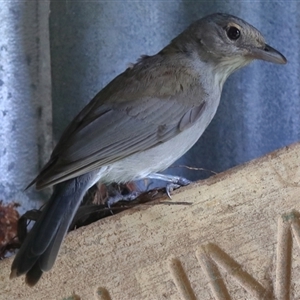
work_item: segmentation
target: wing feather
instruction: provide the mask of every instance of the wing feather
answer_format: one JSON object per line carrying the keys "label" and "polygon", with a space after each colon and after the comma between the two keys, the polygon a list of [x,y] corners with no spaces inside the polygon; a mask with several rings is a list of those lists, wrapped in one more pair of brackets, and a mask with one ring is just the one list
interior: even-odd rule
{"label": "wing feather", "polygon": [[[159,73],[160,63],[143,63],[139,62],[133,69],[129,69],[115,79],[94,98],[77,116],[66,129],[53,152],[49,161],[35,180],[37,188],[44,188],[102,167],[135,153],[146,150],[170,139],[199,119],[203,110],[203,103],[199,81],[186,67],[180,70],[171,66],[165,67],[168,71],[153,80],[153,75]],[[191,95],[192,90],[200,92],[200,96]],[[144,60],[153,59],[153,57],[148,57]]]}

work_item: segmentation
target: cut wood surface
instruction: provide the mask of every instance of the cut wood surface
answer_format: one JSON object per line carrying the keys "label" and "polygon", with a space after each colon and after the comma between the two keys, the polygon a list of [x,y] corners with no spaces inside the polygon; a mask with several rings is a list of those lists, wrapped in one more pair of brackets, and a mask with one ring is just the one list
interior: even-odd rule
{"label": "cut wood surface", "polygon": [[173,202],[189,202],[193,205],[142,205],[105,219],[70,233],[66,238],[54,267],[50,272],[46,273],[34,288],[30,288],[25,285],[23,277],[9,281],[11,258],[0,262],[0,299],[85,299],[120,300],[133,299],[295,299],[300,299],[300,143],[280,150],[241,166],[178,190],[173,193]]}

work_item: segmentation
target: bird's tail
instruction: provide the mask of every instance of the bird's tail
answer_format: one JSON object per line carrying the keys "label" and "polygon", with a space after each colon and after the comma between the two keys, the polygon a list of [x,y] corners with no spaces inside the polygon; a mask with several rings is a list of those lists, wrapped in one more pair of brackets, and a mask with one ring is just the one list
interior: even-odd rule
{"label": "bird's tail", "polygon": [[51,269],[55,261],[61,244],[64,238],[84,195],[90,186],[90,175],[86,174],[56,185],[53,193],[50,199],[44,208],[41,215],[27,236],[16,256],[12,264],[10,278],[13,278],[21,275],[26,274],[26,283],[31,286],[35,285],[42,275],[43,272]]}

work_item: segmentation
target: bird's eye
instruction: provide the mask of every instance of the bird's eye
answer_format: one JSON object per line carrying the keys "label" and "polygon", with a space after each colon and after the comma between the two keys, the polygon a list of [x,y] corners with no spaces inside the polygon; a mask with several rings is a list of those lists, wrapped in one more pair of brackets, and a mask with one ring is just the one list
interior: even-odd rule
{"label": "bird's eye", "polygon": [[228,28],[227,29],[227,35],[229,39],[233,40],[237,40],[240,36],[240,30],[237,28],[233,26],[232,26]]}

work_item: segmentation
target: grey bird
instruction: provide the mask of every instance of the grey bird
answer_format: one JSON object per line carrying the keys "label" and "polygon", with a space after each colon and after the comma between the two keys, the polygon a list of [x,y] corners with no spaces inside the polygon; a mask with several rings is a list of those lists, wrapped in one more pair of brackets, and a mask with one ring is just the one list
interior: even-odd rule
{"label": "grey bird", "polygon": [[36,284],[43,272],[51,269],[56,259],[59,249],[83,197],[89,188],[99,181],[106,184],[113,182],[124,183],[142,178],[163,179],[170,183],[169,188],[190,183],[183,178],[159,174],[184,154],[195,144],[211,121],[218,107],[223,84],[231,73],[257,59],[280,64],[286,64],[285,57],[267,44],[259,31],[241,19],[227,14],[212,14],[193,23],[159,52],[152,56],[144,56],[109,83],[92,100],[73,120],[64,132],[47,163],[32,183],[39,189],[54,186],[53,194],[42,211],[41,215],[24,241],[13,262],[10,278],[26,274],[26,283],[31,286]]}

